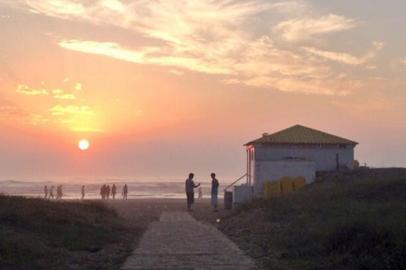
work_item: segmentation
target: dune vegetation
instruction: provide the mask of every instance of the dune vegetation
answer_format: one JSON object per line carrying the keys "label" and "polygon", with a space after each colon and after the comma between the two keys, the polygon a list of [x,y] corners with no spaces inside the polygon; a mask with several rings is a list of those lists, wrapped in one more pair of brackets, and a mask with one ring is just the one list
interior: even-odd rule
{"label": "dune vegetation", "polygon": [[222,218],[219,228],[225,233],[258,262],[258,266],[264,269],[341,269],[345,270],[360,269],[372,269],[377,270],[384,269],[397,270],[406,269],[406,169],[364,169],[352,171],[328,174],[321,177],[313,184],[286,196],[267,200],[259,200],[235,210]]}
{"label": "dune vegetation", "polygon": [[118,217],[116,213],[101,204],[93,202],[52,202],[39,199],[30,199],[19,197],[0,196],[0,270],[13,269],[118,269],[130,251],[135,237],[141,234],[143,229],[127,225],[125,221]]}

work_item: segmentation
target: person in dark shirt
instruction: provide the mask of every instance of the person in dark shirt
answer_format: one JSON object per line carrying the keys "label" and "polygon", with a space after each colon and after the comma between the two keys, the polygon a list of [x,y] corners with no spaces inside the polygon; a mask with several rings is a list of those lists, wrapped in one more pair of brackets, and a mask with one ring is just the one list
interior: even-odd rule
{"label": "person in dark shirt", "polygon": [[187,200],[187,207],[188,211],[191,211],[191,207],[194,202],[194,188],[199,187],[200,185],[200,183],[196,185],[193,180],[194,174],[190,172],[189,176],[185,182],[185,189]]}
{"label": "person in dark shirt", "polygon": [[212,182],[211,183],[211,203],[213,207],[215,212],[219,211],[218,210],[218,194],[219,182],[216,178],[216,174],[215,173],[211,173]]}

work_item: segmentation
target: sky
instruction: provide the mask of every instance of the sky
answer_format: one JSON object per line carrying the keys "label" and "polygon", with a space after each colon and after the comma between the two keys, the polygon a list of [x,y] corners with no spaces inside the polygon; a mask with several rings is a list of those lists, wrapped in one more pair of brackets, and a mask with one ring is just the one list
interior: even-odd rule
{"label": "sky", "polygon": [[[245,172],[245,152],[243,144],[259,137],[265,132],[270,133],[299,124],[322,130],[360,142],[355,151],[356,159],[371,166],[406,166],[406,37],[401,30],[406,24],[406,2],[402,0],[317,1],[313,0],[282,1],[262,0],[159,0],[0,0],[0,180],[15,179],[98,179],[111,177],[137,179],[184,179],[190,171],[200,180],[205,181],[213,170],[222,179],[236,179]],[[88,151],[80,151],[77,146],[79,139],[88,139],[92,145]]]}

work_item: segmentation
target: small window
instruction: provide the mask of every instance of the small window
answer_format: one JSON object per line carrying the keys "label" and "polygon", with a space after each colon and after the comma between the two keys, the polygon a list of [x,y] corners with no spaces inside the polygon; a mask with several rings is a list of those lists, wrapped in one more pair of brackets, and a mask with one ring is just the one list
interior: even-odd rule
{"label": "small window", "polygon": [[339,144],[339,148],[346,148],[346,145],[344,144]]}

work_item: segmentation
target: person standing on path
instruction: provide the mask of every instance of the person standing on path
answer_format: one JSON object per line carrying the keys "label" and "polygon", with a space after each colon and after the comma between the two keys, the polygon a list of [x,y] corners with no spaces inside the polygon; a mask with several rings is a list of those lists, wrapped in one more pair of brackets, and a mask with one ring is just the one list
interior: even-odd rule
{"label": "person standing on path", "polygon": [[191,207],[194,202],[194,188],[196,188],[200,186],[200,183],[196,185],[193,180],[194,174],[192,173],[190,173],[188,178],[185,182],[185,189],[187,200],[187,210],[190,211],[191,211]]}
{"label": "person standing on path", "polygon": [[218,212],[218,192],[219,182],[216,178],[216,174],[215,173],[211,173],[212,182],[211,183],[211,203],[213,207],[215,212]]}

